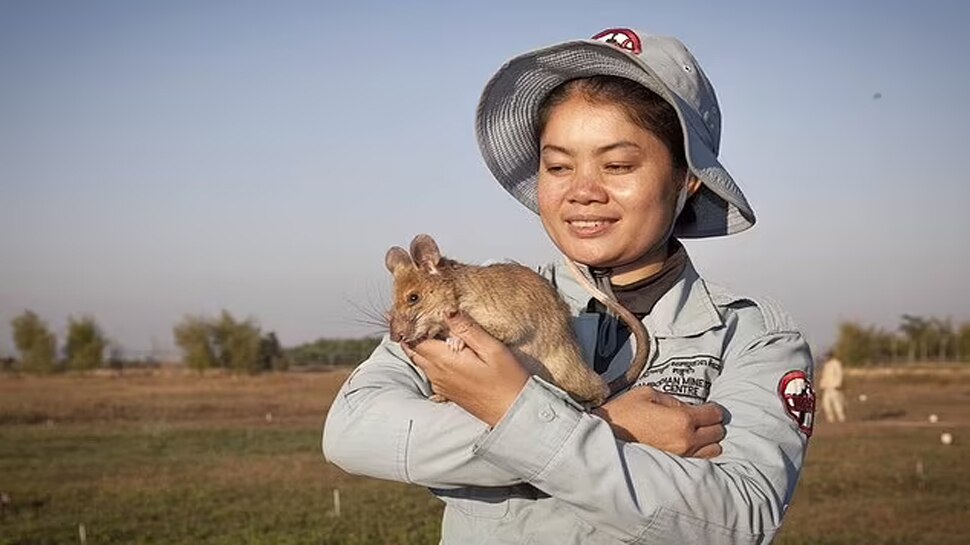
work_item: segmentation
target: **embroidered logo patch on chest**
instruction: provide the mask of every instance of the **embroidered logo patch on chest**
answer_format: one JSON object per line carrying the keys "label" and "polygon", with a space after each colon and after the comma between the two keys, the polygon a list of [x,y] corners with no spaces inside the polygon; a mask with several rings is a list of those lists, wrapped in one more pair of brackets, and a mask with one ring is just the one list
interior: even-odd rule
{"label": "embroidered logo patch on chest", "polygon": [[800,430],[810,437],[812,435],[815,405],[815,395],[810,381],[805,373],[799,370],[791,370],[780,379],[778,390],[787,414],[798,424]]}
{"label": "embroidered logo patch on chest", "polygon": [[663,364],[652,366],[645,376],[646,380],[645,384],[665,393],[702,402],[708,400],[712,383],[720,374],[722,370],[722,361],[717,357],[705,355],[677,357],[666,360]]}

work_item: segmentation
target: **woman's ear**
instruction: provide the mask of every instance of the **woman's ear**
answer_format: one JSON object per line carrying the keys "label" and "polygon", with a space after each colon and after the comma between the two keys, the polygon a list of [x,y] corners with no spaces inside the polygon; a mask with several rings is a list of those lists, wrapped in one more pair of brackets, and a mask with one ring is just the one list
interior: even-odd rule
{"label": "woman's ear", "polygon": [[700,188],[702,184],[699,178],[692,173],[689,173],[686,183],[687,187],[688,196],[693,196]]}

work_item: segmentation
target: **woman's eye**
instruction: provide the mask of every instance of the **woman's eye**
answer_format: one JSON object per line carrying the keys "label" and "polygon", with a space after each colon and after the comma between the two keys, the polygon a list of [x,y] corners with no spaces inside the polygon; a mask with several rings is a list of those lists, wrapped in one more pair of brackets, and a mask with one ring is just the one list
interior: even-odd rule
{"label": "woman's eye", "polygon": [[606,164],[606,170],[611,173],[625,173],[633,171],[633,165],[629,164]]}
{"label": "woman's eye", "polygon": [[550,165],[546,167],[546,171],[550,174],[556,175],[563,174],[567,173],[569,169],[565,166],[561,165]]}
{"label": "woman's eye", "polygon": [[407,300],[409,304],[413,305],[417,303],[420,299],[420,295],[416,293],[412,293],[408,296]]}

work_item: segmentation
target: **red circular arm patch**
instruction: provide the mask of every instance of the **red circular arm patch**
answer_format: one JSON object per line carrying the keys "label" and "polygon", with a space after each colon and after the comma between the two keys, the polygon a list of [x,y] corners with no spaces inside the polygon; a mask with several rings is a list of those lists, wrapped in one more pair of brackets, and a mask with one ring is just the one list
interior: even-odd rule
{"label": "red circular arm patch", "polygon": [[778,389],[784,408],[789,415],[798,425],[800,430],[810,437],[812,435],[815,406],[815,395],[810,381],[804,371],[794,370],[785,374],[780,380]]}

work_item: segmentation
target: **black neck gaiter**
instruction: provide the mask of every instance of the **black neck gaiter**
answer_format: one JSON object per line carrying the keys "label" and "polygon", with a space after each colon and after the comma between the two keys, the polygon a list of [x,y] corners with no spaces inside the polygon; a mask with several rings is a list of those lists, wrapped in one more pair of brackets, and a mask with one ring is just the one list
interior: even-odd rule
{"label": "black neck gaiter", "polygon": [[[611,283],[610,287],[618,302],[641,320],[651,312],[657,301],[673,287],[682,275],[688,262],[688,258],[685,248],[677,241],[672,239],[669,254],[660,271],[650,277],[639,280],[631,284],[620,286]],[[608,328],[615,327],[615,336],[601,334],[597,336],[594,367],[597,373],[605,372],[613,358],[630,334],[628,327],[614,316],[609,314],[605,306],[595,299],[590,299],[586,312],[594,312],[600,315],[600,322],[606,322],[612,320],[613,324],[607,324]],[[601,327],[601,332],[605,329]]]}

